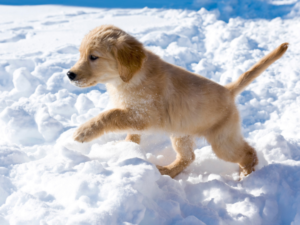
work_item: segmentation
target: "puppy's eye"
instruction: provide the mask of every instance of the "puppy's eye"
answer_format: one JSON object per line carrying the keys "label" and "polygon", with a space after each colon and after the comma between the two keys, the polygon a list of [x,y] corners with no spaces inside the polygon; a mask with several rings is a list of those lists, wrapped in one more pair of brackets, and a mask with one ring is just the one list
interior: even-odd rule
{"label": "puppy's eye", "polygon": [[99,57],[92,55],[90,55],[89,58],[91,61],[94,61],[99,58]]}

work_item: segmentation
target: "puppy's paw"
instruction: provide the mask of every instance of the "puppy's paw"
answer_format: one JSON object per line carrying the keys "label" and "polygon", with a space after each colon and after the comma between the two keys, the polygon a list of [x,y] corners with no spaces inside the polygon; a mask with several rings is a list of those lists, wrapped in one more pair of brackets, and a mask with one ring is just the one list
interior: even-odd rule
{"label": "puppy's paw", "polygon": [[255,171],[255,170],[254,166],[249,168],[245,168],[240,166],[239,170],[240,176],[240,180],[239,178],[240,182],[242,180],[253,172]]}
{"label": "puppy's paw", "polygon": [[83,124],[74,132],[73,137],[75,141],[83,143],[83,142],[87,142],[91,141],[96,138],[96,136],[95,132],[97,132],[90,126],[85,125],[87,124]]}
{"label": "puppy's paw", "polygon": [[161,174],[162,175],[168,175],[172,177],[171,174],[171,170],[169,168],[162,166],[156,165],[157,168]]}

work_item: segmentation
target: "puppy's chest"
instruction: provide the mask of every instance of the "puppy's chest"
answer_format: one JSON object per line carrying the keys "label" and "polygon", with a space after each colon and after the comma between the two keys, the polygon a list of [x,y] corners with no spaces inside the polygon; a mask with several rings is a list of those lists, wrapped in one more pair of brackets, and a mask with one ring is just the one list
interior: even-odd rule
{"label": "puppy's chest", "polygon": [[111,99],[116,107],[125,108],[146,109],[150,107],[155,107],[155,102],[157,102],[157,97],[152,94],[150,94],[143,90],[131,90],[133,91],[128,90],[124,91],[111,90],[109,91]]}

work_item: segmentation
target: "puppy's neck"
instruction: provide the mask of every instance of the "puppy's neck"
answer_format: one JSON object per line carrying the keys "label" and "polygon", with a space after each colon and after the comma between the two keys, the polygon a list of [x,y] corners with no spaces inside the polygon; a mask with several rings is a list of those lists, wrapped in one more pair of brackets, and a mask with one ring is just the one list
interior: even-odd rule
{"label": "puppy's neck", "polygon": [[137,72],[129,81],[130,82],[125,82],[119,77],[113,80],[112,80],[105,84],[108,89],[112,89],[110,88],[116,89],[119,91],[124,91],[136,88],[141,85],[146,76],[145,72],[146,72],[144,68],[143,68]]}
{"label": "puppy's neck", "polygon": [[136,73],[129,82],[124,82],[120,77],[120,80],[113,82],[106,83],[106,86],[111,99],[111,101],[115,107],[117,107],[126,108],[138,103],[140,99],[140,95],[138,98],[139,93],[144,89],[143,86],[143,82],[146,78],[146,76],[145,71],[142,69]]}

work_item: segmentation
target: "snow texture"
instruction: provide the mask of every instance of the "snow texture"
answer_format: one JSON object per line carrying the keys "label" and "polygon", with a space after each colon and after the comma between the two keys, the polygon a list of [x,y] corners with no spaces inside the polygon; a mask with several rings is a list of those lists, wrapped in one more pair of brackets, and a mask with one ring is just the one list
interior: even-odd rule
{"label": "snow texture", "polygon": [[[218,19],[220,19],[228,22],[229,18],[240,17],[247,19],[259,18],[272,19],[279,17],[287,16],[291,11],[299,13],[299,3],[297,7],[298,0],[171,0],[119,0],[102,1],[86,0],[85,1],[79,0],[13,0],[15,1],[7,0],[0,0],[0,4],[13,5],[25,5],[48,4],[61,4],[73,6],[95,7],[106,8],[142,8],[146,7],[153,8],[176,9],[181,9],[198,10],[202,8],[209,10],[216,10],[220,13]],[[53,22],[45,22],[45,25],[51,25]],[[17,40],[23,36],[15,36],[14,39]]]}
{"label": "snow texture", "polygon": [[[208,11],[203,8],[197,11],[166,9],[104,9],[55,6],[0,6],[0,188],[0,225],[32,225],[143,224],[209,225],[226,224],[261,224],[265,225],[288,224],[296,225],[300,223],[300,44],[300,2],[292,1],[271,1],[243,1],[226,14],[220,1],[196,1],[200,8],[203,4],[212,5],[220,10]],[[80,89],[69,83],[66,73],[79,58],[78,48],[83,37],[88,31],[102,24],[114,24],[138,38],[147,47],[167,61],[209,78],[221,84],[225,84],[235,79],[263,56],[283,42],[289,42],[290,46],[286,54],[251,84],[236,100],[242,119],[243,134],[258,153],[259,164],[256,171],[241,181],[238,180],[238,165],[219,160],[204,139],[197,139],[196,160],[184,172],[174,179],[160,174],[154,165],[167,165],[176,158],[166,134],[143,135],[141,145],[122,141],[126,134],[107,134],[89,143],[77,143],[72,140],[72,135],[76,127],[110,107],[109,98],[104,85],[100,84],[92,88]],[[277,6],[275,14],[281,16],[270,20],[273,16],[264,15],[264,4],[271,4]],[[248,10],[264,19],[251,19],[247,16],[232,18]]]}

